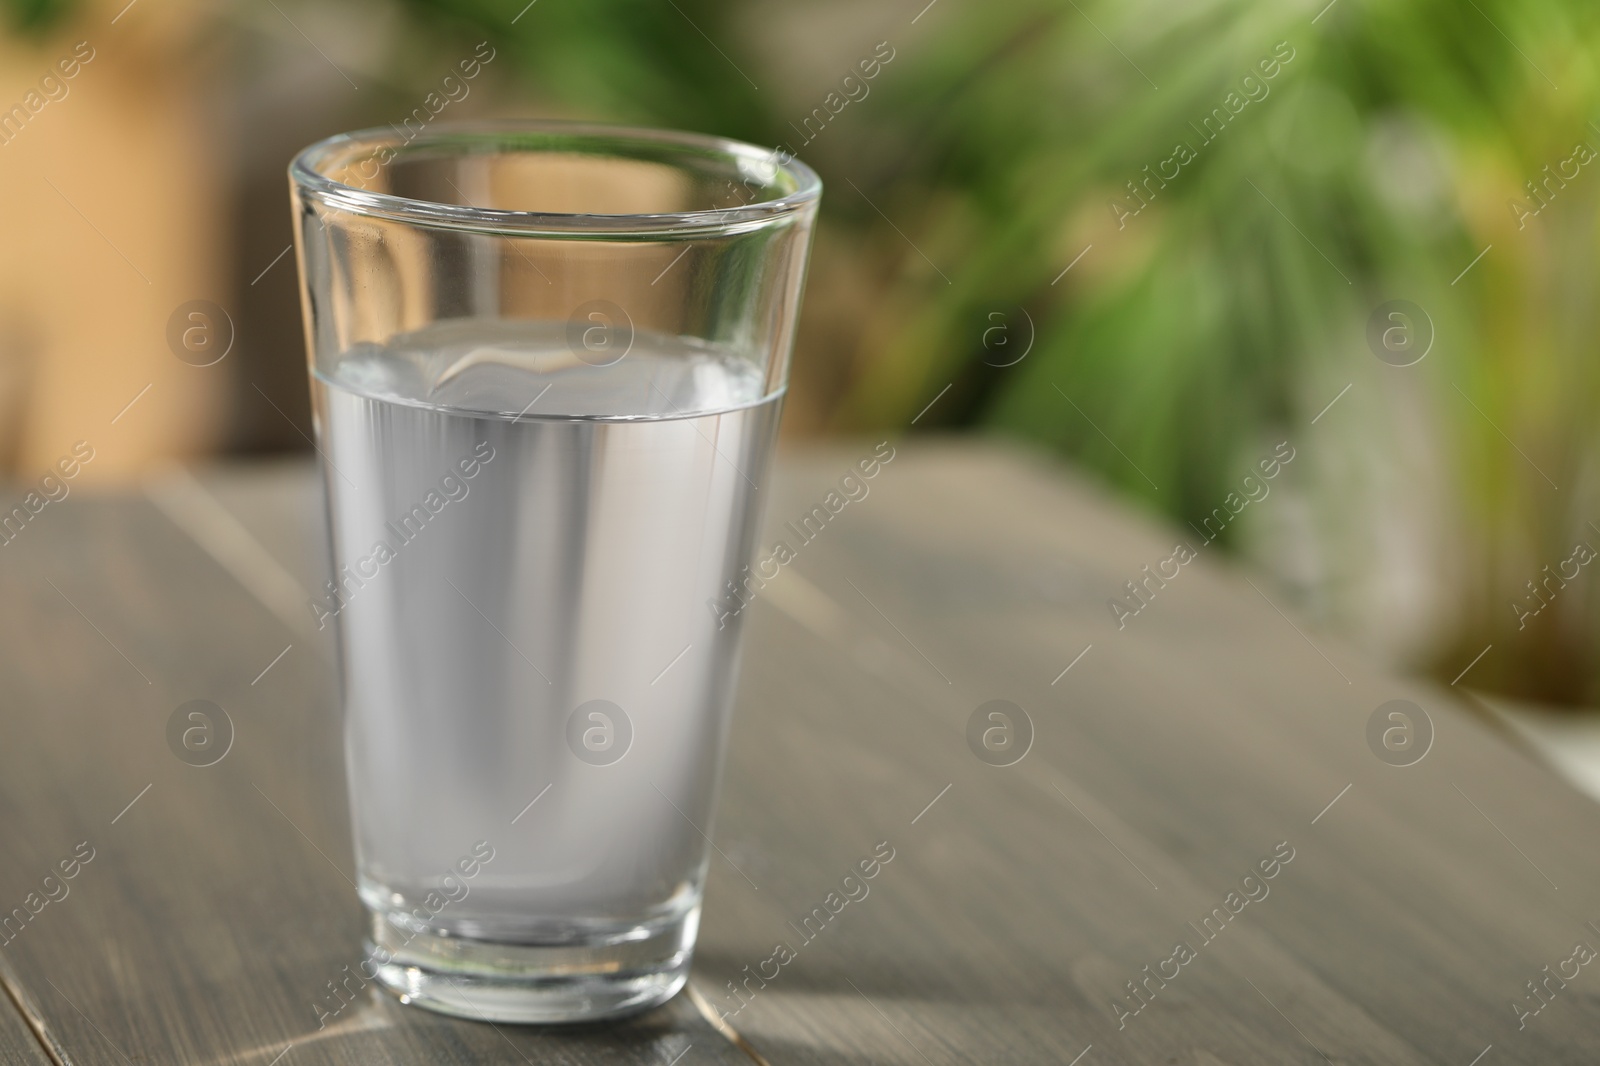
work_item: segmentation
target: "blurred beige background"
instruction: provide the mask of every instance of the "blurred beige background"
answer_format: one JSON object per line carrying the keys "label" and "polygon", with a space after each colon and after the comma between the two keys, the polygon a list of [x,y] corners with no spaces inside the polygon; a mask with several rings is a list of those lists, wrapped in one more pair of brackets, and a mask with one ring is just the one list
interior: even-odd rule
{"label": "blurred beige background", "polygon": [[[227,370],[193,367],[175,358],[164,343],[167,318],[178,305],[193,298],[226,302],[229,285],[221,159],[202,104],[209,73],[193,46],[202,9],[188,2],[142,2],[139,18],[110,23],[124,2],[95,3],[80,21],[36,41],[0,34],[0,108],[48,100],[0,149],[0,381],[0,463],[24,477],[42,470],[82,439],[95,447],[95,459],[84,468],[83,481],[111,480],[166,457],[189,455],[217,445],[226,418]],[[72,78],[40,86],[75,50],[90,57]]]}

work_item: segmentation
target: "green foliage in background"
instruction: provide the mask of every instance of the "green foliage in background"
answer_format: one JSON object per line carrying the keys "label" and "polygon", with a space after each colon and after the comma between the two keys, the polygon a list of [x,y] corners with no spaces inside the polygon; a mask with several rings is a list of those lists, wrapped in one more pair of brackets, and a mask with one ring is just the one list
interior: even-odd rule
{"label": "green foliage in background", "polygon": [[[1298,447],[1297,497],[1274,505],[1291,544],[1261,554],[1327,616],[1386,636],[1386,617],[1413,609],[1429,632],[1410,654],[1450,675],[1489,642],[1500,652],[1474,669],[1476,682],[1545,699],[1600,700],[1595,597],[1541,568],[1570,556],[1575,538],[1600,544],[1595,469],[1600,363],[1594,358],[1595,219],[1600,166],[1574,163],[1574,145],[1600,143],[1594,116],[1600,10],[1577,0],[1364,0],[1069,3],[1009,0],[973,5],[948,1],[922,22],[887,30],[899,57],[863,102],[802,151],[831,184],[823,219],[866,257],[888,248],[892,264],[848,368],[839,426],[905,426],[948,383],[952,388],[921,426],[981,423],[1048,443],[1189,529],[1203,527],[1277,439]],[[512,0],[410,0],[419,14],[493,33],[542,92],[585,113],[715,131],[765,142],[794,142],[794,114],[738,71],[763,69],[738,5],[722,0],[614,0],[568,5]],[[1373,310],[1396,297],[1421,305],[1434,345],[1415,368],[1381,364],[1365,342]],[[1021,310],[1038,328],[1028,359],[1001,369],[983,341],[995,314],[1021,339]],[[1386,587],[1419,574],[1426,587],[1412,596]],[[1384,563],[1393,536],[1420,549]],[[1562,168],[1537,199],[1525,184]]]}
{"label": "green foliage in background", "polygon": [[[407,7],[428,23],[489,37],[545,95],[590,116],[645,121],[677,128],[713,130],[729,137],[754,138],[770,132],[773,125],[764,101],[696,26],[724,30],[735,5],[723,0],[586,0],[582,3],[539,2],[528,8],[524,0],[406,0]],[[729,41],[720,47],[738,50]]]}
{"label": "green foliage in background", "polygon": [[27,33],[45,30],[67,17],[77,5],[69,0],[0,0],[0,25]]}
{"label": "green foliage in background", "polygon": [[[984,0],[911,0],[809,8],[752,0],[395,0],[412,30],[392,65],[489,38],[531,109],[706,131],[795,149],[828,183],[804,331],[831,341],[806,359],[838,430],[986,426],[1053,447],[1202,543],[1210,530],[1275,573],[1305,609],[1448,680],[1490,644],[1467,683],[1551,701],[1600,703],[1600,575],[1563,571],[1579,540],[1600,549],[1600,367],[1594,294],[1600,277],[1600,90],[1600,8],[1580,0]],[[1431,347],[1415,366],[1381,363],[1367,341],[1375,311],[1396,298],[1421,306],[1422,316],[1378,322]],[[1297,456],[1264,499],[1233,520],[1227,502],[1280,440]],[[863,98],[829,115],[825,97],[884,38],[895,51]],[[67,7],[63,0],[4,0],[12,23],[38,28]],[[802,144],[808,115],[826,127]]]}
{"label": "green foliage in background", "polygon": [[[899,56],[862,103],[801,152],[831,183],[823,219],[857,250],[892,262],[847,368],[839,426],[904,426],[949,382],[954,387],[918,426],[984,423],[1048,443],[1189,529],[1211,517],[1278,439],[1298,447],[1297,496],[1273,505],[1288,546],[1260,550],[1315,610],[1383,638],[1390,616],[1412,609],[1428,632],[1409,652],[1447,675],[1494,642],[1473,681],[1543,699],[1600,701],[1597,597],[1542,568],[1569,557],[1578,538],[1600,546],[1596,434],[1600,429],[1594,303],[1600,165],[1575,161],[1579,142],[1600,148],[1595,116],[1600,10],[1579,0],[1366,0],[1061,3],[1057,0],[945,1],[919,21],[880,19]],[[729,0],[619,0],[536,4],[513,24],[523,0],[410,0],[424,17],[473,26],[506,43],[540,91],[585,112],[794,144],[793,106],[745,81],[770,53],[750,44],[750,20]],[[1402,369],[1379,362],[1367,345],[1368,318],[1392,298],[1414,300],[1428,320],[1403,327],[1437,337],[1423,362]],[[1020,339],[1020,307],[1038,328],[1029,357],[998,370],[983,338],[997,311]],[[1409,557],[1385,548],[1398,536],[1417,546]],[[1422,591],[1387,587],[1421,573]]]}

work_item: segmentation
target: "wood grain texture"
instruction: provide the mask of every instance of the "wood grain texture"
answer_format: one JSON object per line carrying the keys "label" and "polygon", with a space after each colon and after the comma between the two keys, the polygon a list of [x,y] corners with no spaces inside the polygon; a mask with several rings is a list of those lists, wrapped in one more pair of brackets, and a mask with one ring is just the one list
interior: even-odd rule
{"label": "wood grain texture", "polygon": [[4,965],[3,953],[0,953],[0,1066],[52,1066],[51,1061],[28,1024],[14,997],[19,993]]}
{"label": "wood grain texture", "polygon": [[[1447,692],[1378,672],[1207,548],[1121,630],[1104,602],[1182,536],[1131,515],[1059,469],[997,447],[905,446],[750,607],[745,661],[693,983],[771,1063],[1460,1064],[1600,1062],[1600,970],[1583,966],[1522,1029],[1512,1006],[1584,941],[1600,948],[1600,810],[1502,741]],[[231,577],[225,559],[253,574],[269,564],[308,587],[321,581],[320,489],[306,466],[223,471],[143,500],[70,501],[0,553],[5,732],[0,752],[0,892],[19,899],[76,842],[92,840],[97,857],[5,952],[77,1061],[248,1062],[334,1062],[671,1062],[741,1061],[683,1002],[622,1028],[565,1035],[448,1021],[371,995],[328,1032],[316,1033],[310,1000],[358,951],[327,645]],[[787,456],[768,500],[767,545],[828,492],[866,448]],[[162,729],[176,701],[215,698],[235,717],[236,748],[214,768],[185,767],[166,750]],[[1437,736],[1421,763],[1391,767],[1367,747],[1367,718],[1394,697],[1425,708]],[[992,698],[1025,707],[1036,735],[1020,763],[991,767],[968,749],[968,718]],[[1114,1006],[1182,941],[1195,956],[1122,1022]],[[1281,843],[1294,853],[1232,917],[1228,896]],[[844,880],[882,848],[894,854],[870,879]],[[1195,927],[1219,906],[1228,918],[1209,942]],[[294,647],[253,686],[249,682],[288,643]],[[235,520],[225,534],[205,501]]]}
{"label": "wood grain texture", "polygon": [[[331,659],[316,637],[291,629],[168,517],[176,508],[141,497],[95,498],[76,496],[48,508],[0,553],[0,677],[3,681],[4,733],[0,748],[0,898],[7,910],[47,891],[56,893],[0,949],[72,1063],[307,1064],[559,1062],[577,1064],[749,1063],[683,998],[620,1026],[543,1030],[460,1021],[405,1007],[356,978],[363,916],[353,890]],[[209,699],[224,707],[236,731],[231,748],[215,766],[188,766],[167,747],[167,720],[180,702]],[[272,513],[294,530],[316,497],[306,468],[276,495]],[[349,981],[351,1003],[325,1019],[334,985]],[[63,883],[57,868],[76,851],[87,857]],[[228,543],[228,533],[212,529],[212,545]]]}
{"label": "wood grain texture", "polygon": [[[718,988],[752,962],[750,940],[787,941],[800,956],[735,1016],[736,1023],[774,1062],[1046,1062],[1123,1063],[1469,1063],[1492,1043],[1492,1062],[1575,1063],[1600,1061],[1600,974],[1583,968],[1524,1029],[1510,1005],[1581,941],[1600,947],[1600,855],[1586,845],[1600,829],[1600,809],[1504,744],[1444,692],[1373,671],[1335,640],[1287,617],[1207,547],[1121,631],[1105,603],[1180,538],[1130,516],[1058,470],[1024,458],[964,447],[906,449],[762,595],[777,611],[757,612],[746,671],[719,839],[762,892],[715,866],[699,963],[704,984]],[[989,767],[967,749],[966,722],[980,703],[1001,697],[1024,706],[1038,729],[1032,750],[1014,767]],[[1365,741],[1368,716],[1389,698],[1412,699],[1430,714],[1438,735],[1427,758],[1404,769],[1379,761]],[[899,855],[827,932],[802,947],[791,923],[818,903],[873,841],[888,839]],[[842,453],[790,464],[773,514],[792,517],[821,499],[857,455]],[[1296,855],[1209,944],[1193,928],[1281,841]],[[1182,941],[1197,955],[1121,1026],[1113,1005]]]}

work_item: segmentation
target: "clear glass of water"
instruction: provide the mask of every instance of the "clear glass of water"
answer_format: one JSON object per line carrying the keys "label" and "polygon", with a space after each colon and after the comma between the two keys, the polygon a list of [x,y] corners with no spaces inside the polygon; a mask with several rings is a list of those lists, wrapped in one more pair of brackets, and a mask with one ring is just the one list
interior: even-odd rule
{"label": "clear glass of water", "polygon": [[684,984],[694,946],[744,615],[769,455],[775,438],[820,186],[816,173],[786,155],[712,137],[592,125],[518,123],[377,130],[338,136],[306,148],[289,169],[318,443],[324,466],[335,577],[309,607],[321,626],[337,628],[359,893],[372,919],[363,970],[406,1001],[466,1017],[515,1022],[568,1022],[616,1016],[664,1002]]}

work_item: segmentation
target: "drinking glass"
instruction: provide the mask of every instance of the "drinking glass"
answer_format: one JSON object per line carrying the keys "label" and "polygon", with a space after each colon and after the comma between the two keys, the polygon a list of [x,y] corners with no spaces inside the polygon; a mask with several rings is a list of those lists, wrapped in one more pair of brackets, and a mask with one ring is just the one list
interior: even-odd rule
{"label": "drinking glass", "polygon": [[766,471],[782,402],[821,181],[790,156],[714,137],[597,125],[518,122],[361,131],[321,141],[293,160],[290,179],[317,436],[328,496],[334,576],[310,606],[320,626],[337,628],[349,792],[361,897],[372,923],[363,972],[409,1002],[467,1017],[526,1022],[583,1021],[636,1011],[666,1000],[684,984],[694,946],[732,697]]}

